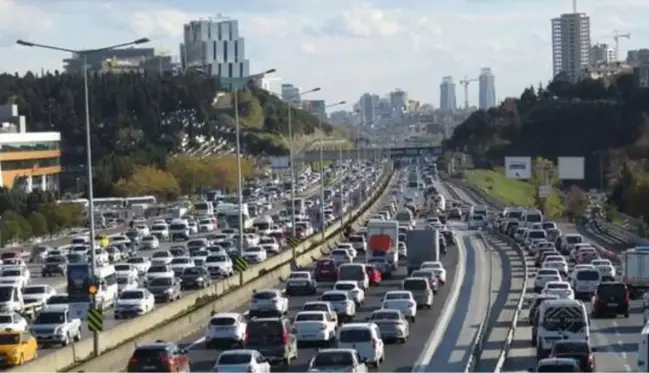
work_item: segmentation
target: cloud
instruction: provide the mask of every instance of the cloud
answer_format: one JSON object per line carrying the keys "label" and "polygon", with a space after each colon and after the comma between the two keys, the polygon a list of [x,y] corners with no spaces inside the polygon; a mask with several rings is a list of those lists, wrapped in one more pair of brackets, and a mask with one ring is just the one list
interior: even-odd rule
{"label": "cloud", "polygon": [[[219,0],[217,10],[239,21],[241,35],[246,38],[246,53],[251,62],[251,72],[274,67],[283,81],[305,87],[322,86],[322,98],[354,102],[364,92],[383,94],[396,87],[408,90],[411,97],[437,105],[441,76],[450,75],[459,81],[463,76],[476,77],[482,67],[491,67],[496,77],[497,96],[519,95],[524,87],[550,79],[551,73],[550,19],[570,10],[570,2],[555,0],[466,0],[444,1],[416,0]],[[182,25],[193,19],[214,17],[214,1],[204,0],[185,1],[177,0],[47,0],[0,0],[0,42],[48,31],[45,36],[68,45],[94,45],[105,42],[128,40],[134,36],[149,36],[156,46],[161,45],[176,52],[182,37]],[[612,34],[614,30],[631,33],[631,40],[621,40],[623,56],[627,48],[645,47],[649,36],[649,26],[646,22],[649,0],[589,0],[579,3],[579,9],[591,17],[593,42],[613,43]],[[3,65],[8,69],[33,69],[44,63],[49,68],[60,68],[60,56],[36,55],[22,49],[12,60]],[[477,85],[471,85],[470,92],[472,102],[477,99]],[[79,29],[94,31],[79,34]]]}

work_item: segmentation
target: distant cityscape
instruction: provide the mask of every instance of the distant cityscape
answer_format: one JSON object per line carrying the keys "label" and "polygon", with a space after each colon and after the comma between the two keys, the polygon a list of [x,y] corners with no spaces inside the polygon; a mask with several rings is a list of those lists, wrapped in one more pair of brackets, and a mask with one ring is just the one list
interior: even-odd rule
{"label": "distant cityscape", "polygon": [[[496,92],[496,79],[491,67],[483,67],[478,72],[458,78],[449,75],[442,77],[439,89],[439,107],[410,98],[407,91],[398,89],[382,94],[368,92],[361,95],[352,106],[352,110],[338,110],[328,114],[325,100],[301,100],[299,86],[289,82],[278,83],[279,77],[262,77],[257,82],[260,86],[287,101],[310,112],[321,120],[336,124],[345,124],[365,127],[380,124],[411,122],[421,117],[426,117],[450,132],[474,111],[480,109],[485,110],[500,104]],[[150,48],[133,48],[94,53],[88,57],[87,63],[92,70],[102,73],[140,72],[155,73],[182,73],[194,68],[213,76],[218,76],[224,86],[229,86],[244,79],[255,78],[250,76],[250,61],[246,58],[245,39],[240,33],[238,20],[220,16],[192,21],[183,26],[183,39],[179,46],[179,57]],[[649,49],[628,50],[625,62],[618,59],[621,39],[628,39],[631,35],[613,31],[612,36],[614,46],[604,43],[591,44],[590,18],[586,14],[577,12],[576,4],[572,11],[551,20],[553,76],[571,81],[577,81],[585,78],[600,79],[608,83],[621,74],[633,74],[636,84],[643,87],[649,87]],[[79,72],[83,65],[79,56],[73,55],[64,61],[66,72]],[[471,84],[478,84],[478,103],[473,105],[468,96]],[[463,91],[457,93],[458,85]]]}

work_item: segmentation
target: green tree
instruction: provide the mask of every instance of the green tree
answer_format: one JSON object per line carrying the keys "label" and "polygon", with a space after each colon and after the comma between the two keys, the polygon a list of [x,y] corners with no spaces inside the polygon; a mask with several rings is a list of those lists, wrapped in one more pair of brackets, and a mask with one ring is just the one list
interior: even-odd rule
{"label": "green tree", "polygon": [[36,211],[29,214],[28,221],[32,228],[32,233],[33,231],[34,236],[39,237],[45,236],[49,233],[47,221],[45,216],[41,213]]}
{"label": "green tree", "polygon": [[18,223],[14,221],[6,221],[2,223],[2,228],[0,232],[1,236],[1,240],[0,242],[2,246],[3,246],[9,243],[14,242],[21,237],[20,227]]}

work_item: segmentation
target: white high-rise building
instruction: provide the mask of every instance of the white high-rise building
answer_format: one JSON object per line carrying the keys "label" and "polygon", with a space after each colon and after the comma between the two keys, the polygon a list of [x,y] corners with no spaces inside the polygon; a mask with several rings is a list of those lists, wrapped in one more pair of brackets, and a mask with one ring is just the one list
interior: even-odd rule
{"label": "white high-rise building", "polygon": [[615,50],[607,44],[603,43],[597,43],[592,46],[590,50],[590,59],[589,63],[591,66],[595,66],[603,64],[607,64],[615,61]]}
{"label": "white high-rise building", "polygon": [[582,70],[588,67],[590,60],[590,49],[591,45],[590,36],[590,18],[583,13],[569,13],[563,14],[557,18],[552,19],[552,43],[553,65],[553,75],[556,76],[562,73],[570,80],[574,81],[580,78]]}
{"label": "white high-rise building", "polygon": [[440,85],[440,110],[452,111],[456,109],[456,86],[451,76],[444,76]]}
{"label": "white high-rise building", "polygon": [[495,77],[492,72],[491,68],[486,67],[481,69],[480,75],[478,79],[479,85],[479,108],[485,110],[490,108],[496,106],[495,81]]}
{"label": "white high-rise building", "polygon": [[245,39],[239,35],[239,26],[237,20],[220,17],[194,21],[184,25],[184,42],[180,44],[180,52],[181,64],[183,72],[190,67],[197,67],[214,76],[218,76],[225,80],[236,78],[244,78],[249,76],[249,61],[245,57]]}
{"label": "white high-rise building", "polygon": [[292,84],[285,83],[281,85],[281,96],[282,100],[296,104],[298,104],[301,102],[300,95],[300,89]]}

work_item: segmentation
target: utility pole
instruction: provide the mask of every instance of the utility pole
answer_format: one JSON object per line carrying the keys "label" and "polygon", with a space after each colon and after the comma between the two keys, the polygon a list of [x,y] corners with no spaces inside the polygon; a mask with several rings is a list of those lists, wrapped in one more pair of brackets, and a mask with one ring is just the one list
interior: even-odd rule
{"label": "utility pole", "polygon": [[475,78],[469,79],[466,75],[464,79],[460,81],[460,84],[462,84],[464,88],[464,96],[465,110],[468,110],[469,106],[468,93],[468,88],[470,84],[470,83],[479,81]]}

